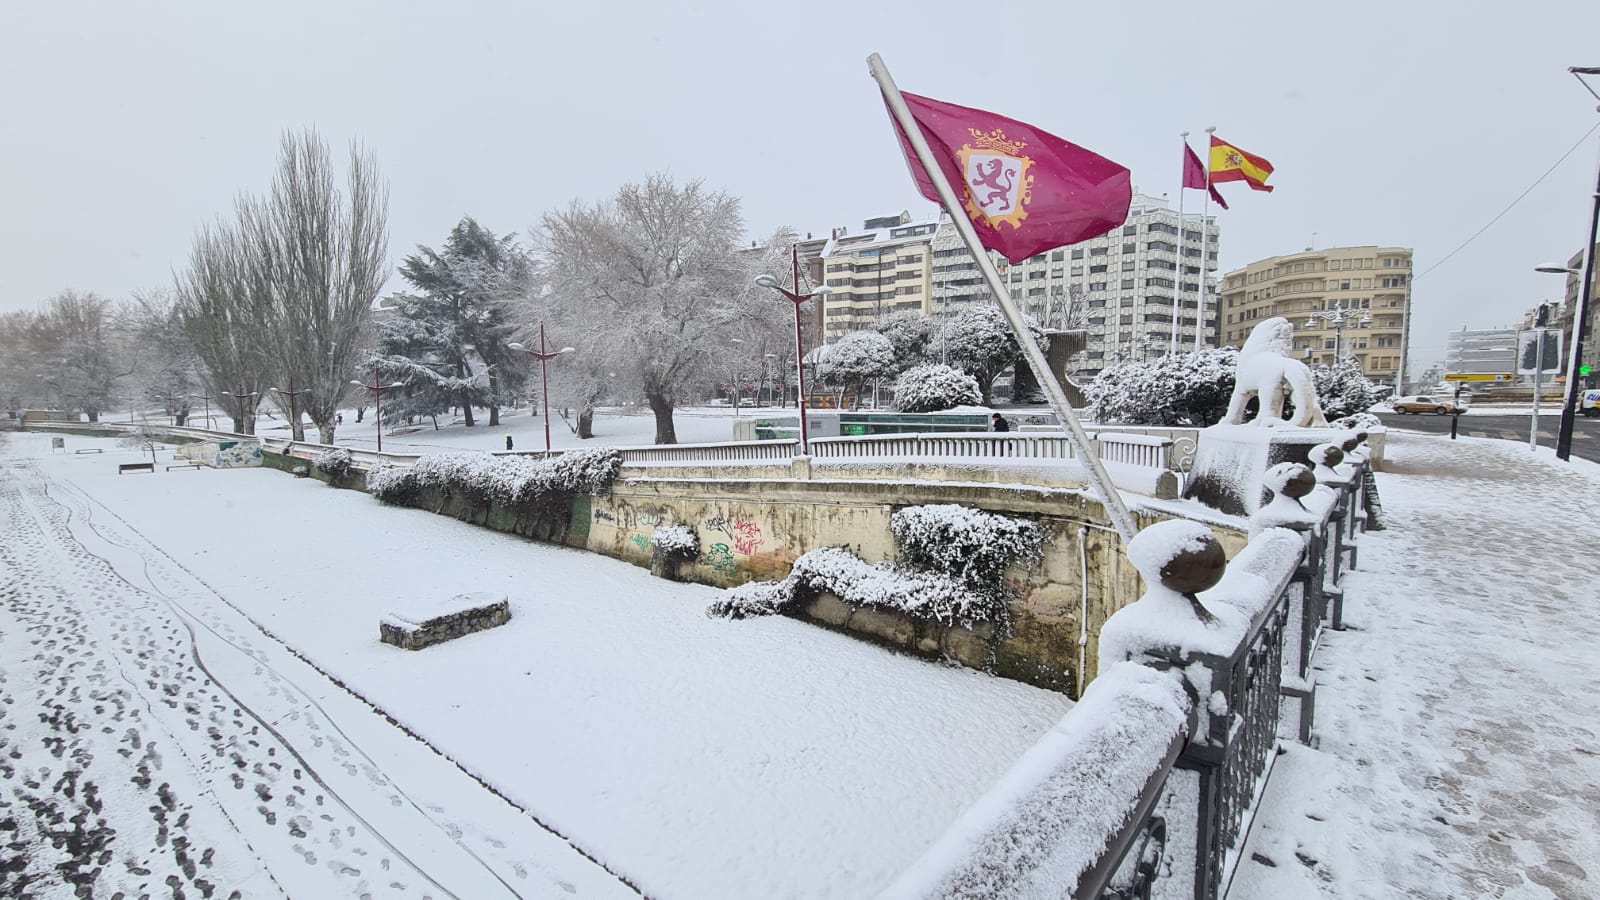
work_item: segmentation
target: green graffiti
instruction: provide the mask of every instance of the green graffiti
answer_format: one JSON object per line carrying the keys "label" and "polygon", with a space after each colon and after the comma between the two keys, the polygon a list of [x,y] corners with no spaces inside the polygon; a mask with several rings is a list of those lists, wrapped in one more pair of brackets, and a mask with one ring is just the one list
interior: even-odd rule
{"label": "green graffiti", "polygon": [[641,534],[635,534],[631,536],[630,541],[635,547],[641,550],[645,550],[649,548],[649,539],[645,536]]}
{"label": "green graffiti", "polygon": [[717,543],[712,545],[705,555],[705,563],[721,574],[729,574],[735,571],[736,563],[728,545],[723,543]]}

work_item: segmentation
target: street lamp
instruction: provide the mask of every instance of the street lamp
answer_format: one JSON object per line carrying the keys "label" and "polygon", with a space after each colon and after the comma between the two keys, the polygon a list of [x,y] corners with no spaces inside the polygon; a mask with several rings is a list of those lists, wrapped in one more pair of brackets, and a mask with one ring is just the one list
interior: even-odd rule
{"label": "street lamp", "polygon": [[203,399],[205,406],[205,428],[210,429],[213,427],[209,410],[209,400],[213,398],[209,395],[191,395],[189,399]]}
{"label": "street lamp", "polygon": [[776,291],[794,304],[795,318],[795,338],[797,377],[797,405],[800,417],[802,455],[809,456],[809,445],[803,362],[801,305],[812,298],[825,296],[832,293],[832,289],[822,285],[809,294],[800,295],[797,247],[795,251],[794,280],[795,287],[793,291],[783,288],[774,276],[762,274],[754,280],[758,286]]}
{"label": "street lamp", "polygon": [[[1580,391],[1578,386],[1580,371],[1589,323],[1589,311],[1596,277],[1595,248],[1600,236],[1600,162],[1597,163],[1588,235],[1582,250],[1583,262],[1577,303],[1571,345],[1563,410],[1555,450],[1557,459],[1569,460]],[[1600,67],[1570,67],[1569,71],[1591,95],[1600,101],[1600,94],[1585,80],[1585,76],[1600,76]],[[1562,266],[1540,266],[1537,271],[1546,272],[1559,269],[1563,274],[1572,274],[1572,270]]]}
{"label": "street lamp", "polygon": [[[1566,381],[1563,408],[1556,444],[1556,456],[1564,461],[1570,458],[1571,443],[1574,428],[1582,357],[1582,346],[1587,335],[1588,305],[1590,295],[1592,274],[1582,284],[1576,309]],[[1540,273],[1584,277],[1584,270],[1557,263],[1548,263],[1534,267]],[[1592,246],[1596,236],[1592,225],[1590,237],[1591,244],[1584,254],[1588,266],[1592,267]],[[1597,184],[1596,211],[1600,215],[1600,184]],[[1539,391],[1537,386],[1535,392],[1536,416]],[[1537,421],[1533,426],[1535,437],[1537,432]],[[1540,347],[1542,352],[1543,340],[1541,332]]]}
{"label": "street lamp", "polygon": [[[776,354],[772,353],[765,353],[763,356],[762,367],[762,384],[766,394],[766,402],[769,407],[772,406],[772,375],[769,375],[769,366],[768,360],[776,360]],[[774,363],[770,365],[777,365]]]}
{"label": "street lamp", "polygon": [[240,392],[221,391],[221,395],[233,396],[238,400],[239,410],[239,415],[236,424],[243,428],[245,423],[245,405],[248,398],[259,397],[259,392],[255,391],[246,392],[241,388]]}
{"label": "street lamp", "polygon": [[375,397],[375,422],[377,434],[377,452],[382,453],[382,432],[381,409],[381,398],[384,391],[402,387],[404,382],[397,381],[387,384],[377,384],[377,373],[375,369],[373,384],[369,384],[356,380],[351,380],[349,384],[371,391]]}
{"label": "street lamp", "polygon": [[541,321],[540,330],[540,348],[536,351],[517,342],[508,343],[508,348],[526,353],[532,358],[537,358],[541,365],[541,387],[544,411],[544,426],[546,442],[546,458],[551,454],[551,442],[548,394],[548,361],[560,355],[575,352],[574,347],[565,347],[553,352],[547,351],[544,325]]}
{"label": "street lamp", "polygon": [[296,406],[296,399],[299,395],[311,393],[312,389],[306,389],[294,390],[291,379],[291,390],[283,390],[273,386],[269,390],[288,397],[290,408],[289,412],[291,429],[291,439],[295,439],[295,432],[299,430],[300,424]]}
{"label": "street lamp", "polygon": [[1334,361],[1336,365],[1342,354],[1342,334],[1347,322],[1354,321],[1364,325],[1372,321],[1370,313],[1365,310],[1345,306],[1342,303],[1311,314],[1306,320],[1307,328],[1321,328],[1323,323],[1335,330],[1336,334],[1334,353]]}

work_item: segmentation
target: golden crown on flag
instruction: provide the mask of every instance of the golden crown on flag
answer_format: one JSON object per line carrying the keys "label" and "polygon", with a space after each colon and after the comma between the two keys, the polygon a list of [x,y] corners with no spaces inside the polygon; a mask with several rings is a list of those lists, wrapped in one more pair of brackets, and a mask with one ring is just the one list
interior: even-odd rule
{"label": "golden crown on flag", "polygon": [[1008,140],[1003,132],[999,129],[993,129],[986,134],[977,128],[968,128],[977,148],[992,150],[1010,156],[1019,156],[1022,150],[1027,146],[1026,142]]}

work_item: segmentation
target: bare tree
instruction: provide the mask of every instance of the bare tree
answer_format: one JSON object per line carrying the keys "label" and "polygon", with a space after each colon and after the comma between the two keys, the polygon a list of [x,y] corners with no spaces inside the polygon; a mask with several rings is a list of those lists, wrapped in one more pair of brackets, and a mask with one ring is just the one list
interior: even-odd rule
{"label": "bare tree", "polygon": [[180,309],[169,290],[135,291],[118,316],[120,331],[131,336],[139,350],[132,377],[143,401],[160,406],[176,425],[184,426],[201,384],[201,365],[185,327]]}
{"label": "bare tree", "polygon": [[[679,186],[667,175],[657,173],[641,184],[624,185],[612,200],[591,205],[576,203],[545,215],[538,237],[548,289],[523,316],[527,322],[546,314],[576,326],[560,340],[605,361],[606,372],[615,372],[618,391],[643,394],[655,417],[657,444],[677,443],[672,413],[684,391],[706,376],[711,358],[727,346],[728,339],[778,311],[770,293],[752,285],[752,276],[763,269],[778,269],[778,260],[739,251],[743,227],[737,198],[707,189],[698,180]],[[578,333],[590,338],[579,346]]]}
{"label": "bare tree", "polygon": [[176,290],[179,312],[197,355],[204,365],[204,381],[209,395],[227,400],[218,402],[233,415],[235,433],[254,434],[254,414],[268,378],[266,347],[269,336],[267,324],[273,311],[271,292],[252,268],[245,243],[229,225],[220,222],[202,227],[192,247],[189,268],[178,275]]}
{"label": "bare tree", "polygon": [[40,370],[37,376],[53,386],[65,408],[80,408],[91,422],[97,422],[101,413],[110,408],[118,397],[118,382],[132,373],[132,352],[114,325],[115,312],[110,302],[92,293],[80,293],[69,290],[48,299],[35,319],[31,338]]}
{"label": "bare tree", "polygon": [[306,413],[317,427],[322,444],[333,443],[337,415],[361,347],[360,339],[373,303],[387,275],[387,187],[380,178],[374,158],[352,142],[344,191],[336,184],[329,148],[314,129],[282,137],[277,172],[269,194],[258,201],[240,201],[238,214],[251,268],[270,293],[273,315],[269,318],[270,376],[295,395],[293,399],[274,391],[273,399],[290,419],[293,440],[305,440],[299,413]]}

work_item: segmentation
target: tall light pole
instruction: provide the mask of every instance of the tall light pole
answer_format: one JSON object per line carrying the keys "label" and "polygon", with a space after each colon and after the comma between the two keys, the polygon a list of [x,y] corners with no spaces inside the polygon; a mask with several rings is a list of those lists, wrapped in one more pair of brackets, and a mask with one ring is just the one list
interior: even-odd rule
{"label": "tall light pole", "polygon": [[205,428],[208,429],[212,428],[211,416],[209,412],[209,401],[213,398],[209,395],[191,395],[189,399],[203,399],[205,407]]}
{"label": "tall light pole", "polygon": [[[239,405],[239,415],[237,423],[241,428],[245,426],[245,404],[248,398],[258,397],[260,392],[254,391],[246,392],[241,388],[241,392],[220,391],[221,394],[235,397]],[[253,425],[250,433],[253,433]]]}
{"label": "tall light pole", "polygon": [[1339,304],[1311,314],[1307,319],[1307,327],[1318,328],[1322,322],[1333,328],[1336,334],[1334,359],[1336,365],[1342,356],[1342,334],[1347,322],[1353,321],[1365,324],[1372,322],[1370,313],[1362,309],[1344,306],[1342,300]]}
{"label": "tall light pole", "polygon": [[769,408],[772,404],[772,375],[769,375],[769,365],[768,360],[772,360],[776,359],[776,354],[770,353],[764,353],[762,364],[762,385],[766,393],[766,401]]}
{"label": "tall light pole", "polygon": [[296,405],[296,398],[302,394],[311,393],[312,388],[293,390],[293,380],[290,381],[291,390],[284,390],[271,386],[270,391],[289,397],[289,411],[291,431],[291,439],[304,439],[295,437],[295,433],[300,430],[300,423]]}
{"label": "tall light pole", "polygon": [[773,276],[763,274],[754,279],[757,285],[777,292],[794,304],[795,320],[795,343],[797,378],[797,406],[800,418],[802,456],[809,456],[809,444],[804,376],[801,306],[810,299],[825,296],[832,293],[832,289],[824,285],[808,294],[800,294],[797,247],[794,251],[794,290],[783,288]]}
{"label": "tall light pole", "polygon": [[386,384],[381,384],[377,382],[378,373],[375,369],[373,383],[369,384],[356,380],[351,380],[349,384],[371,391],[375,398],[375,421],[377,436],[377,452],[382,453],[382,437],[381,398],[384,391],[404,386],[403,382],[397,381]]}
{"label": "tall light pole", "polygon": [[553,352],[547,351],[544,323],[540,324],[540,349],[536,351],[517,342],[508,343],[509,348],[526,353],[532,358],[536,358],[540,361],[541,371],[541,389],[544,413],[544,426],[546,442],[546,458],[551,454],[551,439],[549,415],[548,386],[548,361],[560,355],[575,352],[574,347],[565,347]]}

